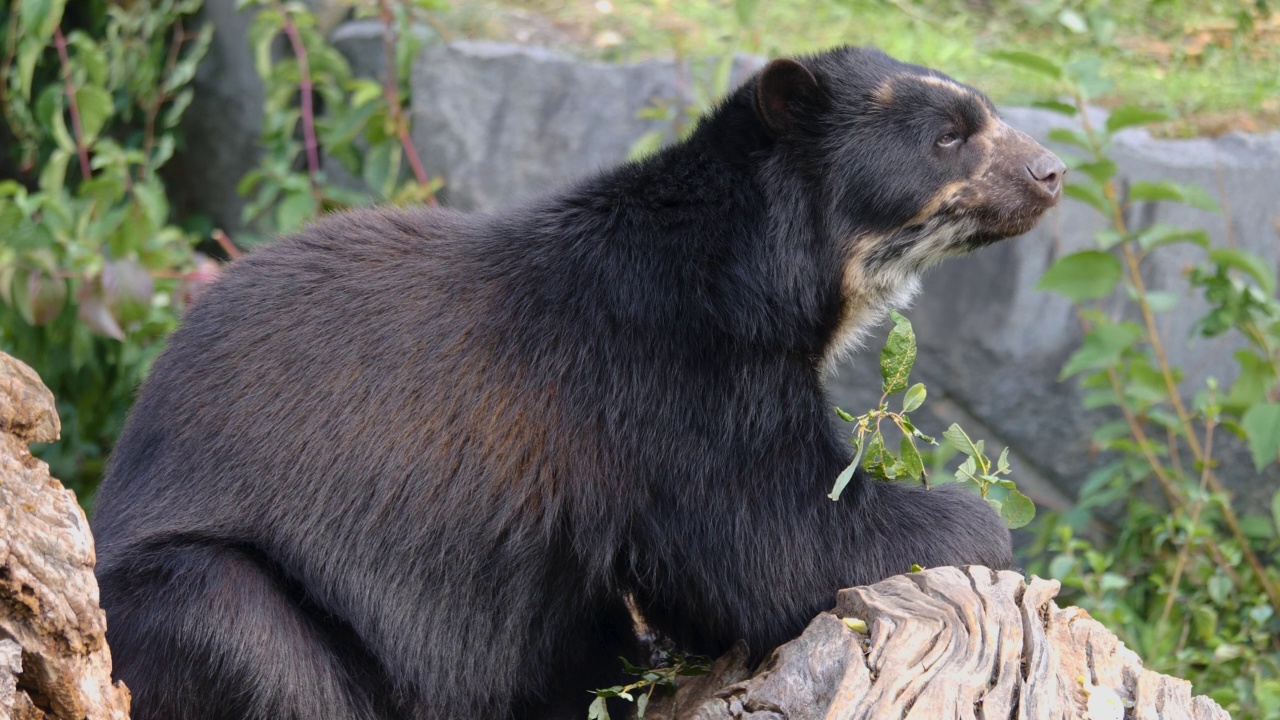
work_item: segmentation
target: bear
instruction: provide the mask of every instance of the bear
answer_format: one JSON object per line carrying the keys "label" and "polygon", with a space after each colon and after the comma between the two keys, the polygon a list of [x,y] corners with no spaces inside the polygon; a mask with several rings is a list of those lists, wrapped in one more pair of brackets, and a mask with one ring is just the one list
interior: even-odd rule
{"label": "bear", "polygon": [[592,689],[617,682],[621,656],[637,657],[631,602],[649,626],[687,651],[715,655],[744,639],[756,657],[794,636],[845,587],[871,583],[918,565],[1011,565],[1011,534],[985,501],[953,485],[927,489],[873,481],[859,472],[837,502],[827,492],[851,458],[823,389],[824,372],[887,312],[908,302],[925,268],[1027,230],[1060,198],[1064,166],[1057,157],[1001,120],[989,98],[935,70],[900,62],[874,49],[847,47],[771,62],[707,113],[687,140],[499,211],[471,214],[431,207],[363,209],[329,215],[232,263],[192,306],[142,386],[96,499],[97,575],[118,677],[133,690],[135,720],[585,717]]}

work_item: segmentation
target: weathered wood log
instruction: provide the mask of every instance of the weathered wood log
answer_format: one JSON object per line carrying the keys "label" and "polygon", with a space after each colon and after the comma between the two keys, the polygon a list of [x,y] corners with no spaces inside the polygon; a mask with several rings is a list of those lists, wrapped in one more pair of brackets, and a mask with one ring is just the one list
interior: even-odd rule
{"label": "weathered wood log", "polygon": [[74,495],[49,475],[48,466],[30,455],[28,443],[56,441],[61,430],[52,395],[30,367],[0,352],[0,717],[27,720],[58,718],[65,720],[128,720],[130,694],[123,684],[111,682],[111,659],[105,640],[106,619],[98,604],[98,588],[93,572],[95,553],[88,522]]}
{"label": "weathered wood log", "polygon": [[683,683],[674,697],[651,703],[647,719],[718,720],[733,718],[808,720],[882,720],[902,718],[913,720],[1230,720],[1226,711],[1204,696],[1191,697],[1191,683],[1143,669],[1141,659],[1079,607],[1059,608],[1053,601],[1060,587],[1059,582],[979,567],[955,568],[945,567],[894,577],[877,584],[840,591],[834,611],[817,616],[799,638],[778,648],[753,675],[747,670],[745,649],[738,647],[714,663],[711,674]]}

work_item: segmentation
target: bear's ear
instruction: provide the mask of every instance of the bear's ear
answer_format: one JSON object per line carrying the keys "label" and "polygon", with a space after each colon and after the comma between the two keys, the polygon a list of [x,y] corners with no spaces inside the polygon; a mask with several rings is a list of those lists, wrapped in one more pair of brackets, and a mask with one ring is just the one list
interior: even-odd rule
{"label": "bear's ear", "polygon": [[792,59],[780,58],[770,62],[761,73],[756,90],[757,111],[767,127],[775,133],[782,133],[788,128],[796,114],[818,97],[819,90],[817,80],[807,67]]}

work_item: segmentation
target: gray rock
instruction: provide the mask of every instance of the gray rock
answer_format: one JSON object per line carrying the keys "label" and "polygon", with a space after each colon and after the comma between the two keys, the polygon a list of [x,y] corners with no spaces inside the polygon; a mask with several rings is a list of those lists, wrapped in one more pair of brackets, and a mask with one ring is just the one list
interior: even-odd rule
{"label": "gray rock", "polygon": [[[1011,446],[1020,482],[1029,483],[1037,500],[1059,508],[1101,462],[1090,449],[1089,433],[1113,413],[1083,410],[1075,380],[1058,382],[1059,371],[1082,335],[1071,303],[1035,288],[1043,271],[1061,254],[1089,247],[1104,221],[1089,207],[1068,200],[1033,232],[933,270],[911,314],[922,345],[917,374],[931,389],[922,424],[934,435],[956,420],[996,447]],[[421,55],[414,73],[414,137],[432,174],[446,177],[445,201],[463,209],[491,209],[621,161],[637,138],[655,129],[671,135],[669,122],[638,117],[644,107],[687,100],[689,84],[669,61],[616,66],[580,61],[545,49],[460,41]],[[1127,130],[1114,139],[1122,186],[1138,179],[1164,179],[1200,184],[1216,195],[1220,184],[1230,220],[1230,234],[1222,216],[1170,203],[1134,203],[1127,219],[1136,228],[1155,222],[1207,228],[1217,244],[1231,243],[1278,262],[1275,222],[1280,212],[1280,134],[1261,136],[1229,135],[1218,139],[1155,140],[1142,130]],[[1234,377],[1230,345],[1188,336],[1204,305],[1189,293],[1183,267],[1201,256],[1195,247],[1170,247],[1144,262],[1144,277],[1150,288],[1176,291],[1183,299],[1175,310],[1159,317],[1172,361],[1189,371],[1182,388],[1193,393],[1210,374],[1226,384]],[[835,403],[857,413],[879,398],[876,356],[883,335],[828,378]],[[1226,464],[1222,471],[1249,503],[1270,499],[1276,473],[1259,480],[1246,456],[1218,433]],[[1004,112],[1010,123],[1045,141],[1050,129],[1073,122],[1047,111],[1014,108]],[[739,58],[735,74],[740,77],[761,66],[760,59]],[[1101,125],[1107,114],[1095,109],[1090,120]],[[1109,305],[1118,309],[1125,303],[1119,295]],[[1065,156],[1073,148],[1054,147]]]}
{"label": "gray rock", "polygon": [[[493,208],[623,161],[637,138],[656,129],[671,134],[671,123],[639,116],[647,107],[688,104],[691,96],[691,71],[668,60],[626,65],[611,65],[577,60],[569,56],[541,48],[467,40],[432,49],[418,59],[413,78],[414,138],[430,175],[443,175],[447,181],[442,197],[452,206],[468,209]],[[761,60],[744,56],[735,60],[735,82],[761,66]]]}

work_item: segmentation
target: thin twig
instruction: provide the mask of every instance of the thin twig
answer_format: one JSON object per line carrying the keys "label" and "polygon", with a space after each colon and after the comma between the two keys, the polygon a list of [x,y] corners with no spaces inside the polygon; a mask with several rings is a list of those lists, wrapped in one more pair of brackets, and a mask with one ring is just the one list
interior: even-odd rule
{"label": "thin twig", "polygon": [[[424,188],[429,187],[430,181],[409,132],[409,125],[402,106],[399,90],[398,70],[395,55],[395,48],[397,39],[393,15],[388,0],[379,0],[380,15],[383,26],[383,45],[386,68],[383,86],[384,96],[392,116],[403,152],[419,185]],[[434,205],[438,204],[433,192],[427,199],[428,204]]]}
{"label": "thin twig", "polygon": [[181,18],[175,21],[173,38],[166,61],[165,69],[157,86],[157,94],[147,108],[144,127],[143,148],[143,155],[144,161],[139,171],[139,180],[144,180],[149,172],[151,155],[155,139],[155,121],[161,106],[170,98],[169,94],[163,89],[167,80],[172,74],[176,65],[182,45],[187,38]]}
{"label": "thin twig", "polygon": [[230,259],[235,260],[242,256],[243,252],[239,249],[222,229],[214,229],[211,234],[212,239],[217,242]]}
{"label": "thin twig", "polygon": [[88,151],[83,142],[83,130],[77,102],[75,96],[75,90],[65,38],[59,25],[55,29],[54,39],[61,65],[64,82],[64,93],[68,101],[73,133],[83,179],[87,180],[91,178],[92,174]]}
{"label": "thin twig", "polygon": [[297,27],[288,11],[281,8],[284,31],[289,40],[298,66],[300,77],[301,111],[304,135],[304,144],[308,166],[308,173],[313,194],[318,194],[320,169],[319,150],[314,123],[313,89],[307,52]]}
{"label": "thin twig", "polygon": [[[1189,556],[1194,537],[1194,532],[1205,504],[1204,492],[1207,485],[1210,466],[1207,461],[1202,468],[1200,482],[1201,495],[1197,498],[1191,513],[1187,539],[1180,548],[1165,603],[1158,626],[1156,647],[1159,647],[1161,636],[1168,621]],[[1205,440],[1206,451],[1211,453],[1215,423],[1212,417],[1206,419]]]}

